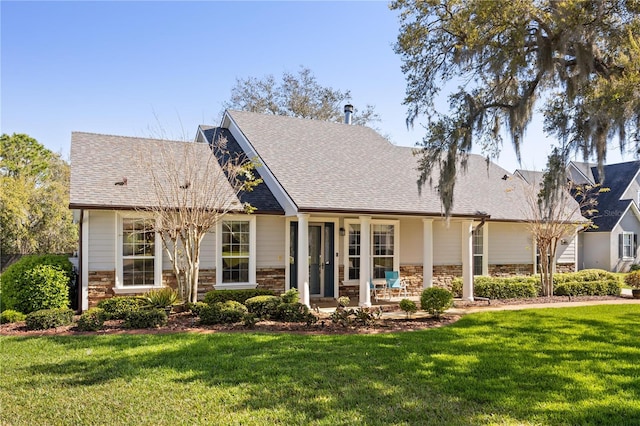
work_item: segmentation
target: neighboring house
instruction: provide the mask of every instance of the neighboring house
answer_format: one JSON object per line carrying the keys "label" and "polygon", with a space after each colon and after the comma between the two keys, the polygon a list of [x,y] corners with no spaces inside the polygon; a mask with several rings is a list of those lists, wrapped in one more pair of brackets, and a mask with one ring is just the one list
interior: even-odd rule
{"label": "neighboring house", "polygon": [[[226,135],[228,147],[257,160],[264,183],[246,199],[257,208],[255,214],[227,216],[214,233],[205,238],[201,264],[203,290],[263,287],[281,292],[293,287],[300,288],[303,302],[310,298],[348,296],[357,298],[362,306],[370,303],[369,282],[383,278],[386,270],[398,270],[415,292],[434,284],[447,286],[455,276],[463,277],[463,298],[473,299],[473,275],[531,274],[535,269],[536,252],[523,209],[526,199],[505,170],[477,155],[469,155],[467,170],[457,178],[452,216],[445,220],[437,190],[427,185],[419,193],[417,185],[417,159],[412,148],[395,146],[368,127],[227,110],[219,127],[200,126],[195,140],[205,149],[220,133]],[[139,209],[147,203],[148,172],[130,160],[133,145],[150,142],[141,139],[74,132],[71,150],[71,207],[81,212],[81,256],[82,309],[95,305],[102,298],[118,294],[136,294],[171,281],[170,266],[158,243],[158,236],[141,229],[153,250],[146,260],[146,280],[143,284],[124,281],[125,267],[133,262],[123,254],[123,235],[144,223],[144,214]],[[576,269],[576,238],[569,238],[559,251],[558,261],[564,270]],[[243,242],[246,250],[236,254],[220,249],[222,241]],[[127,185],[113,184],[126,175]],[[180,147],[178,142],[153,141]]]}
{"label": "neighboring house", "polygon": [[603,176],[601,176],[596,165],[582,162],[570,162],[567,171],[569,178],[577,184],[599,184],[608,191],[597,194],[597,213],[586,217],[592,221],[595,226],[587,229],[579,234],[578,265],[580,269],[598,268],[616,272],[627,272],[632,264],[640,262],[637,249],[640,230],[640,212],[638,208],[640,201],[640,160],[622,163],[607,165],[603,167]]}

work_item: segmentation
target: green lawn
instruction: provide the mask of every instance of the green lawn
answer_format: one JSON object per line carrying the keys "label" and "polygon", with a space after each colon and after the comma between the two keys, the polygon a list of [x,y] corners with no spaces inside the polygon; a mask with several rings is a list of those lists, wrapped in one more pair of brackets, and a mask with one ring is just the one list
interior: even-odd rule
{"label": "green lawn", "polygon": [[144,424],[153,425],[238,424],[246,425],[297,424],[351,425],[356,424],[616,424],[640,424],[640,339],[638,335],[639,305],[613,305],[577,308],[494,312],[468,315],[452,326],[425,331],[393,334],[309,336],[253,333],[89,336],[61,337],[0,338],[0,424],[14,425],[97,424]]}

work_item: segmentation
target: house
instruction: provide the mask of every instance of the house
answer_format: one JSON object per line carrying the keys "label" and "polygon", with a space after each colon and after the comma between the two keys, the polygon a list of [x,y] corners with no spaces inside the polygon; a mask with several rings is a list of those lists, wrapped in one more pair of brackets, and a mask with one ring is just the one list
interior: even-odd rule
{"label": "house", "polygon": [[[433,285],[448,286],[454,276],[463,277],[463,298],[473,300],[473,275],[533,274],[536,262],[535,243],[526,222],[525,197],[507,171],[477,155],[469,155],[467,171],[459,174],[456,184],[453,213],[445,219],[437,190],[427,185],[418,192],[416,160],[413,148],[395,146],[368,127],[238,111],[225,111],[220,127],[199,126],[195,140],[204,152],[223,134],[228,148],[256,159],[263,182],[255,193],[246,194],[257,211],[249,216],[241,213],[226,216],[213,233],[205,237],[201,262],[201,289],[232,289],[262,287],[280,291],[299,287],[304,303],[314,298],[347,296],[358,299],[361,306],[370,304],[370,283],[384,278],[385,270],[399,271],[414,292]],[[77,211],[81,227],[81,247],[80,252],[82,308],[94,306],[100,299],[118,294],[136,294],[171,282],[170,265],[156,235],[146,227],[144,206],[149,203],[149,167],[142,167],[131,159],[135,146],[149,143],[176,148],[176,156],[185,143],[73,132],[71,150],[71,208]],[[577,261],[576,238],[571,235],[559,250],[557,261],[560,270],[575,270]],[[139,259],[131,255],[124,240],[134,232],[143,235],[147,246],[138,248],[146,254]],[[236,241],[241,238],[244,249],[234,254],[222,249],[222,241]]]}
{"label": "house", "polygon": [[601,192],[596,195],[597,205],[595,214],[589,215],[585,213],[586,217],[592,220],[594,226],[585,230],[579,234],[578,247],[578,263],[579,269],[597,268],[615,272],[627,272],[631,265],[640,262],[637,248],[640,229],[640,212],[638,207],[640,202],[640,160],[622,163],[607,165],[603,167],[603,174],[599,173],[597,165],[583,162],[570,162],[567,169],[568,178],[578,184],[600,184],[602,188],[607,188],[608,192]]}

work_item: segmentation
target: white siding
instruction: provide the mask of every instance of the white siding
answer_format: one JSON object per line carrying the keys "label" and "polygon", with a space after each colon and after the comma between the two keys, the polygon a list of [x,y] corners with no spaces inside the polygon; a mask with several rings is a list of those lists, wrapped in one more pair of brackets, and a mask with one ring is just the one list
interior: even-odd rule
{"label": "white siding", "polygon": [[489,265],[519,264],[532,264],[533,260],[533,251],[531,235],[527,225],[518,223],[509,223],[491,222],[489,227],[488,244],[488,261]]}
{"label": "white siding", "polygon": [[577,234],[573,238],[571,237],[564,238],[567,244],[562,245],[561,241],[558,245],[556,255],[557,263],[566,264],[571,263],[575,263],[576,259],[577,239]]}
{"label": "white siding", "polygon": [[89,265],[89,271],[104,271],[115,270],[116,266],[115,260],[116,254],[116,213],[113,211],[103,211],[93,210],[90,213],[89,230]]}
{"label": "white siding", "polygon": [[437,220],[433,222],[433,261],[434,265],[458,265],[462,264],[461,238],[461,223],[452,221],[447,225],[446,220]]}
{"label": "white siding", "polygon": [[[610,233],[606,232],[585,232],[582,236],[584,248],[584,255],[583,264],[578,266],[581,269],[600,269],[611,270],[610,249]],[[617,256],[617,245],[614,252]]]}
{"label": "white siding", "polygon": [[640,235],[640,223],[634,212],[633,208],[629,208],[619,222],[610,235],[610,247],[611,271],[620,272],[627,272],[632,264],[638,263],[638,254],[635,259],[621,259],[619,256],[619,235],[623,232],[628,232]]}
{"label": "white siding", "polygon": [[[286,221],[284,217],[280,216],[257,216],[257,239],[256,243],[257,247],[257,268],[268,268],[277,267],[281,268],[285,266],[285,257],[288,259],[284,252],[285,248],[285,227]],[[337,245],[336,250],[340,250]]]}
{"label": "white siding", "polygon": [[423,261],[423,224],[421,219],[401,219],[400,224],[400,248],[399,246],[401,257],[399,262],[403,265],[422,265]]}
{"label": "white siding", "polygon": [[640,174],[635,177],[635,178],[626,189],[625,193],[620,197],[621,200],[626,199],[630,199],[635,200],[636,204],[637,203],[639,202],[638,198],[638,191],[640,191]]}

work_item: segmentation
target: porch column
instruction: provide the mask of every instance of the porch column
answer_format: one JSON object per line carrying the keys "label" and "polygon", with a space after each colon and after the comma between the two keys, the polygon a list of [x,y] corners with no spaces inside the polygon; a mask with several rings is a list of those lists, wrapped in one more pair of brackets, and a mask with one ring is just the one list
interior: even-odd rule
{"label": "porch column", "polygon": [[308,236],[309,214],[301,214],[303,213],[297,215],[298,219],[298,278],[298,287],[300,302],[310,307],[309,292],[309,249]]}
{"label": "porch column", "polygon": [[371,230],[370,226],[371,216],[359,216],[360,224],[360,274],[359,297],[359,306],[366,307],[370,307],[371,305],[369,284],[372,278],[371,273],[371,261],[370,257],[371,249],[371,244],[370,240]]}
{"label": "porch column", "polygon": [[472,238],[473,230],[473,221],[467,220],[462,222],[462,233],[461,231],[462,254],[463,295],[462,299],[468,301],[473,301],[473,248],[472,244],[473,240]]}
{"label": "porch column", "polygon": [[433,286],[433,219],[423,219],[423,288],[429,288]]}
{"label": "porch column", "polygon": [[89,210],[81,210],[80,227],[80,231],[81,239],[79,256],[81,277],[80,278],[81,282],[79,286],[81,294],[81,302],[79,305],[79,309],[83,312],[89,309],[89,244]]}

